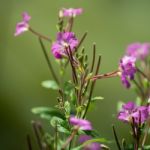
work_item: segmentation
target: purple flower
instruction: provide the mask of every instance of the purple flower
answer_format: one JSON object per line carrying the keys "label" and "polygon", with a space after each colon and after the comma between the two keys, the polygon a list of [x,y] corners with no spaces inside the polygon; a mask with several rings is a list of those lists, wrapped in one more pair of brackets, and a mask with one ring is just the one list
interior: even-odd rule
{"label": "purple flower", "polygon": [[[85,145],[83,150],[101,150],[101,147],[99,143],[94,142],[92,143],[91,143],[87,145]],[[86,142],[88,140],[92,139],[92,137],[87,135],[81,135],[79,139],[79,142],[82,143]]]}
{"label": "purple flower", "polygon": [[69,121],[71,122],[69,123],[75,126],[80,128],[78,129],[85,130],[92,130],[92,126],[90,122],[88,120],[82,119],[77,118],[73,116],[71,116]]}
{"label": "purple flower", "polygon": [[121,79],[124,86],[128,88],[130,87],[130,83],[129,80],[133,80],[134,79],[134,75],[136,72],[135,64],[136,60],[136,58],[134,57],[128,56],[124,56],[120,61],[119,67],[121,72]]}
{"label": "purple flower", "polygon": [[78,9],[70,8],[69,9],[63,8],[64,9],[60,10],[59,15],[61,17],[65,17],[63,16],[68,17],[76,17],[78,15],[82,14],[83,10],[82,8],[76,8]]}
{"label": "purple flower", "polygon": [[51,48],[52,52],[55,57],[55,58],[60,59],[64,57],[62,56],[67,56],[66,52],[66,48],[69,47],[70,47],[71,51],[74,51],[78,44],[78,42],[77,38],[76,38],[74,33],[72,32],[59,32],[57,35],[57,40],[53,43]]}
{"label": "purple flower", "polygon": [[148,111],[148,107],[146,106],[141,106],[137,107],[137,108],[135,113],[133,113],[133,117],[134,117],[136,123],[139,123],[139,120],[142,124],[143,123],[147,120],[149,115]]}
{"label": "purple flower", "polygon": [[131,119],[134,118],[135,123],[138,124],[139,122],[144,123],[148,118],[148,107],[146,106],[136,106],[135,103],[131,102],[129,102],[127,103],[122,106],[122,110],[120,111],[118,115],[118,119],[124,122],[130,122],[134,121]]}
{"label": "purple flower", "polygon": [[128,55],[134,57],[137,59],[141,59],[141,60],[145,59],[146,55],[147,57],[150,51],[150,43],[142,43],[144,44],[138,43],[133,43],[129,45],[128,46],[126,50],[127,54]]}
{"label": "purple flower", "polygon": [[28,31],[29,27],[29,23],[28,25],[30,19],[32,18],[27,14],[29,13],[25,12],[22,14],[22,18],[23,20],[21,22],[17,23],[16,28],[15,34],[13,35],[17,36],[21,34],[26,31]]}

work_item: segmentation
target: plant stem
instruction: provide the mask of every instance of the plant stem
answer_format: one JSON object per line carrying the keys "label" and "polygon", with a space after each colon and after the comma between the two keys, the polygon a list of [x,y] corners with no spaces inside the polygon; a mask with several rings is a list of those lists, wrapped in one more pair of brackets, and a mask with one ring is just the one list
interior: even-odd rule
{"label": "plant stem", "polygon": [[78,82],[76,71],[73,63],[74,63],[73,56],[72,58],[72,53],[70,49],[70,47],[68,51],[68,47],[66,47],[66,51],[69,59],[72,70],[73,78],[75,86]]}
{"label": "plant stem", "polygon": [[65,150],[65,149],[67,146],[72,140],[76,134],[78,130],[78,128],[74,129],[73,131],[64,144],[61,149],[61,150]]}
{"label": "plant stem", "polygon": [[145,131],[144,137],[142,141],[142,147],[144,147],[148,134],[149,128],[150,130],[150,124],[148,119],[148,126],[146,132]]}
{"label": "plant stem", "polygon": [[58,138],[58,134],[57,136],[58,131],[57,127],[57,123],[56,121],[55,132],[55,147],[54,145],[55,150],[57,150]]}
{"label": "plant stem", "polygon": [[74,21],[74,17],[70,17],[72,18],[69,18],[68,23],[65,30],[67,32],[71,32],[71,29],[72,31]]}
{"label": "plant stem", "polygon": [[[94,90],[94,85],[95,87],[96,80],[92,81],[90,92],[87,105],[85,111],[83,115],[83,117],[84,119],[86,115],[89,108],[92,97],[92,94]],[[97,66],[96,70],[95,75],[97,75],[99,70],[101,60],[101,56],[99,56],[97,64]]]}
{"label": "plant stem", "polygon": [[52,42],[52,40],[44,35],[43,35],[40,33],[39,33],[30,27],[29,26],[29,31],[33,32],[32,33],[40,38],[44,39],[50,42],[51,44]]}
{"label": "plant stem", "polygon": [[59,81],[53,68],[50,60],[48,56],[44,45],[41,38],[39,36],[39,41],[44,54],[46,60],[50,71],[53,77],[57,83],[58,85],[59,83]]}
{"label": "plant stem", "polygon": [[93,80],[101,79],[105,78],[109,78],[118,76],[118,72],[120,71],[117,70],[115,71],[103,74],[97,75],[91,78]]}
{"label": "plant stem", "polygon": [[[92,57],[93,55],[91,68],[90,71],[90,73],[93,73],[93,71],[95,63],[96,50],[96,46],[97,45],[93,44],[93,53]],[[89,79],[85,88],[84,94],[86,94],[86,92],[90,83],[90,81]]]}
{"label": "plant stem", "polygon": [[93,47],[93,56],[91,68],[90,72],[92,73],[94,68],[95,61],[96,49],[96,44],[94,42]]}
{"label": "plant stem", "polygon": [[32,150],[31,140],[29,135],[27,135],[27,138],[28,150]]}
{"label": "plant stem", "polygon": [[34,121],[32,121],[32,125],[34,130],[34,132],[36,136],[37,142],[39,146],[40,149],[42,150],[42,147],[41,138],[39,134],[39,133],[36,122]]}
{"label": "plant stem", "polygon": [[75,51],[79,50],[78,49],[81,45],[85,39],[87,35],[87,32],[85,32],[80,40],[78,45]]}
{"label": "plant stem", "polygon": [[145,73],[143,72],[138,68],[136,68],[139,73],[145,78],[149,80],[149,79]]}
{"label": "plant stem", "polygon": [[113,132],[115,139],[118,149],[119,150],[121,150],[121,147],[116,133],[114,125],[112,125],[113,131]]}

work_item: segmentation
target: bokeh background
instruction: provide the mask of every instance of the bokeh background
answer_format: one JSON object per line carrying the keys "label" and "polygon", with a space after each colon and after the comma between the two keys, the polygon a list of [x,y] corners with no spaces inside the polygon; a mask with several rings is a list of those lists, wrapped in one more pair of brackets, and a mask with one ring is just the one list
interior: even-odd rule
{"label": "bokeh background", "polygon": [[[124,54],[126,46],[130,43],[135,42],[148,42],[150,39],[150,0],[42,0],[0,0],[0,51],[0,150],[26,150],[26,134],[28,133],[33,134],[31,125],[31,121],[38,118],[30,112],[31,108],[37,106],[53,106],[56,102],[56,97],[57,93],[51,90],[46,90],[41,87],[41,82],[44,80],[51,79],[52,77],[49,72],[48,67],[36,37],[34,37],[31,33],[27,32],[18,37],[13,37],[16,23],[21,20],[21,13],[26,10],[32,17],[30,24],[34,29],[55,39],[57,18],[58,10],[63,7],[83,7],[84,11],[84,14],[76,18],[76,22],[74,29],[79,38],[85,31],[88,31],[88,36],[84,44],[90,60],[91,60],[92,48],[92,43],[96,41],[97,47],[97,53],[102,54],[101,72],[106,72],[114,70],[118,67],[118,62],[121,56]],[[93,121],[93,126],[98,130],[102,137],[105,137],[109,139],[113,139],[112,128],[112,124],[115,124],[117,130],[120,138],[124,136],[124,137],[128,138],[128,127],[116,120],[116,106],[118,101],[122,101],[135,100],[135,96],[132,90],[126,90],[122,85],[119,78],[115,78],[102,81],[98,81],[95,90],[94,95],[104,96],[105,100],[96,104],[96,109],[88,114],[88,118]],[[50,56],[54,66],[57,69],[53,56]],[[46,42],[47,51],[50,53],[50,46]],[[116,148],[114,142],[110,146],[115,150]],[[46,125],[48,127],[48,121]]]}

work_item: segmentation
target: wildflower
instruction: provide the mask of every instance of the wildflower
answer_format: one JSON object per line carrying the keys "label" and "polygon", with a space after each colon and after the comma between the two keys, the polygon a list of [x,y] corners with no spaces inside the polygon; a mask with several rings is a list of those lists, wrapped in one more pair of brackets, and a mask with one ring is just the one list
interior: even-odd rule
{"label": "wildflower", "polygon": [[134,57],[137,59],[139,59],[143,60],[147,57],[150,52],[150,43],[142,43],[144,44],[138,43],[133,43],[129,45],[128,46],[126,51],[127,55]]}
{"label": "wildflower", "polygon": [[[98,143],[95,142],[85,145],[83,150],[101,150],[101,145]],[[92,137],[87,135],[81,135],[79,138],[79,142],[82,143],[83,143],[91,139],[92,139]]]}
{"label": "wildflower", "polygon": [[62,8],[64,9],[60,10],[59,15],[59,17],[65,17],[63,16],[68,17],[76,17],[78,15],[82,14],[83,10],[82,8],[78,8],[74,9],[75,8],[68,8],[70,9]]}
{"label": "wildflower", "polygon": [[13,35],[17,36],[21,34],[26,31],[28,31],[29,27],[29,23],[28,25],[30,18],[31,20],[31,16],[29,16],[27,12],[25,12],[22,14],[22,18],[23,20],[21,22],[17,23],[16,28],[15,34]]}
{"label": "wildflower", "polygon": [[88,120],[82,119],[77,118],[73,116],[71,116],[69,121],[71,122],[69,123],[75,126],[80,128],[78,129],[85,130],[92,130],[92,126],[90,122]]}
{"label": "wildflower", "polygon": [[60,59],[64,57],[62,56],[67,56],[66,52],[66,48],[70,47],[71,51],[74,51],[78,44],[78,42],[77,38],[76,38],[74,33],[72,32],[59,32],[57,35],[57,40],[53,43],[51,48],[52,52],[55,57],[55,58]]}
{"label": "wildflower", "polygon": [[121,78],[122,82],[125,87],[129,88],[130,86],[129,80],[133,80],[134,79],[134,75],[136,72],[135,64],[136,60],[136,58],[134,57],[128,56],[124,56],[120,61],[119,67],[121,72]]}
{"label": "wildflower", "polygon": [[118,119],[124,122],[129,123],[127,122],[132,122],[133,120],[132,120],[134,117],[134,122],[137,124],[140,123],[144,123],[148,118],[148,110],[147,106],[136,106],[135,103],[131,102],[129,102],[127,103],[122,106],[122,110],[120,111],[118,115]]}

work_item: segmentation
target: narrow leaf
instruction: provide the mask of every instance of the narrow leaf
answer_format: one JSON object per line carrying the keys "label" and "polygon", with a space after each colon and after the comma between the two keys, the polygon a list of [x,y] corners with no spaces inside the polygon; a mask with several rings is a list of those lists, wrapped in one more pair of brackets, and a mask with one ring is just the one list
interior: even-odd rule
{"label": "narrow leaf", "polygon": [[45,80],[47,81],[42,81],[41,85],[43,85],[41,86],[48,89],[59,90],[59,87],[57,83],[53,80]]}

